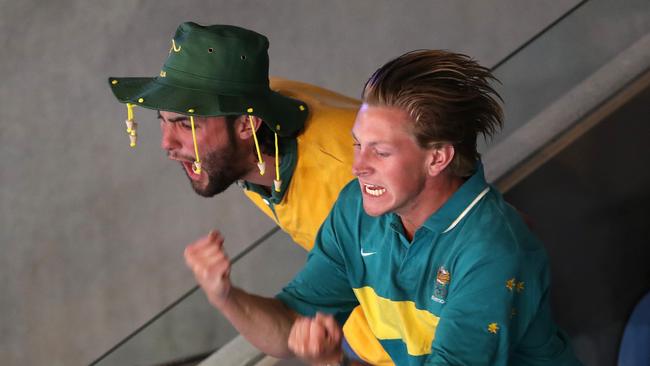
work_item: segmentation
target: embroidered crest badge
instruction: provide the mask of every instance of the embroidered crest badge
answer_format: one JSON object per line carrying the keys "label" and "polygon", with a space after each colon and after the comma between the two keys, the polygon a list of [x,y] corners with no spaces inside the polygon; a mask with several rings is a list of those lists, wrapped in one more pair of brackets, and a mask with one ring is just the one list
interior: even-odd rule
{"label": "embroidered crest badge", "polygon": [[449,272],[444,266],[440,266],[437,272],[436,279],[434,283],[434,290],[431,299],[441,304],[445,304],[448,291],[448,285],[450,281],[451,277]]}

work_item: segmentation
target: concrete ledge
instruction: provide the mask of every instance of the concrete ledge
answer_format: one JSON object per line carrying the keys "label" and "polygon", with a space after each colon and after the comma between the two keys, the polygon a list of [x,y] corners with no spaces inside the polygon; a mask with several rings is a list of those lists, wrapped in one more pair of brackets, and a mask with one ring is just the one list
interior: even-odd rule
{"label": "concrete ledge", "polygon": [[241,336],[237,336],[232,340],[199,364],[199,366],[247,366],[258,365],[259,362],[265,358],[265,355],[258,350],[245,339]]}
{"label": "concrete ledge", "polygon": [[296,359],[290,360],[284,360],[265,355],[250,344],[246,339],[239,335],[199,364],[199,366],[297,366],[305,365]]}
{"label": "concrete ledge", "polygon": [[[596,124],[618,107],[646,85],[645,74],[650,66],[650,34],[647,34],[625,50],[538,114],[530,121],[515,131],[484,154],[486,179],[496,184],[501,191],[505,192]],[[630,86],[634,89],[632,93],[624,93]],[[639,82],[635,87],[634,83],[638,78]]]}

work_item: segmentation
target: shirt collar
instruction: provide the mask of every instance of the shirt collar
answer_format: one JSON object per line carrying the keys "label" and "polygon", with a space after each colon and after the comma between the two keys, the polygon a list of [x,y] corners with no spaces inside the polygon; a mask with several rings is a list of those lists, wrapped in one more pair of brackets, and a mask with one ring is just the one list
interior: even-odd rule
{"label": "shirt collar", "polygon": [[482,162],[478,160],[475,173],[463,184],[459,188],[441,207],[424,222],[423,227],[437,233],[445,233],[452,230],[471,210],[483,197],[489,190],[489,186],[485,180]]}
{"label": "shirt collar", "polygon": [[271,195],[267,194],[263,186],[245,181],[240,181],[244,189],[257,193],[263,198],[274,204],[277,204],[281,202],[289,186],[297,161],[297,142],[295,137],[284,142],[280,150],[281,157],[280,160],[280,178],[282,181],[280,192],[275,191],[271,186]]}

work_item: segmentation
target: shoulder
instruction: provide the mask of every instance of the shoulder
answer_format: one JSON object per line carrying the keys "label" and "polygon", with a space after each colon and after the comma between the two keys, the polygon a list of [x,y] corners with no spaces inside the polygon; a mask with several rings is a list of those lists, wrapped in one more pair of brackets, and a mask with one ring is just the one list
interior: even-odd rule
{"label": "shoulder", "polygon": [[[360,101],[317,86],[301,82],[275,78],[271,78],[271,85],[272,89],[288,97],[300,100],[309,107],[309,115],[302,130],[296,137],[298,144],[299,156],[308,156],[319,169],[325,169],[330,174],[337,176],[346,181],[350,179],[349,168],[352,164],[353,155],[351,130],[353,125],[360,105]],[[338,169],[349,169],[342,172]]]}
{"label": "shoulder", "polygon": [[309,108],[309,116],[307,120],[301,137],[326,146],[335,144],[338,138],[343,137],[351,139],[350,132],[360,105],[360,101],[321,87],[301,82],[277,78],[271,78],[271,88],[281,94],[304,102]]}
{"label": "shoulder", "polygon": [[524,264],[531,265],[535,263],[544,265],[547,259],[545,250],[541,242],[529,229],[521,216],[512,206],[507,203],[495,188],[491,188],[490,191],[471,214],[467,216],[466,222],[458,230],[456,243],[464,261],[481,263],[492,262],[517,266]]}
{"label": "shoulder", "polygon": [[270,86],[275,91],[286,96],[301,100],[311,106],[333,108],[342,110],[351,109],[356,111],[360,105],[360,101],[354,98],[348,97],[344,95],[312,84],[275,77],[270,77]]}

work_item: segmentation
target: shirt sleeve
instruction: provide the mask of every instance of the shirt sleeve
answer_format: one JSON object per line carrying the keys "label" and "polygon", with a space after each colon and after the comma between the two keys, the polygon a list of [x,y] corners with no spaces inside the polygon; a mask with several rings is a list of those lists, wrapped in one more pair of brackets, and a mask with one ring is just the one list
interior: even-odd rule
{"label": "shirt sleeve", "polygon": [[538,275],[527,275],[522,271],[521,258],[516,255],[498,256],[472,253],[460,259],[456,266],[456,272],[452,271],[448,297],[440,314],[440,318],[432,345],[432,351],[425,364],[430,365],[507,365],[513,341],[521,336],[534,317],[540,305],[544,279],[540,278],[541,268],[527,268],[525,272]]}
{"label": "shirt sleeve", "polygon": [[349,283],[347,276],[344,258],[344,253],[340,241],[345,239],[338,236],[336,228],[337,222],[341,221],[339,203],[338,201],[319,230],[314,247],[309,254],[306,264],[293,279],[276,297],[296,312],[306,316],[313,316],[317,312],[321,312],[334,315],[339,323],[343,324],[352,310],[358,303]]}

